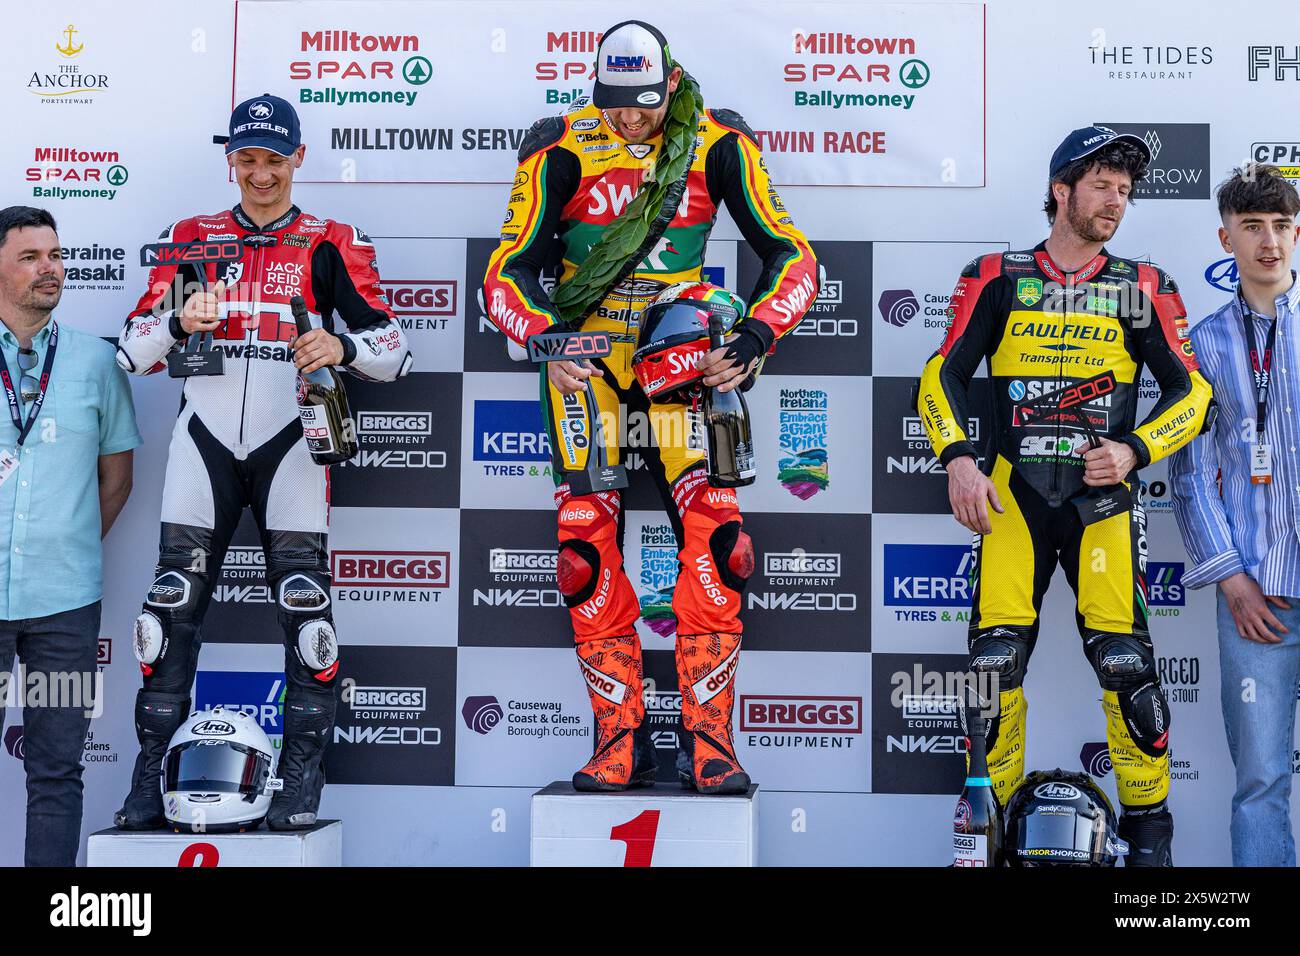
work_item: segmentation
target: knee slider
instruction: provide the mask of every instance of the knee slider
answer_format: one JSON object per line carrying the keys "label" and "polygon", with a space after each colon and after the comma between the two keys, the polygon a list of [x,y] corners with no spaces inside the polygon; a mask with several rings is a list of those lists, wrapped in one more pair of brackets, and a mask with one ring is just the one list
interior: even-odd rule
{"label": "knee slider", "polygon": [[1131,635],[1094,632],[1087,641],[1090,659],[1103,689],[1116,692],[1124,722],[1135,744],[1148,756],[1159,757],[1167,751],[1171,712],[1159,683],[1151,646]]}
{"label": "knee slider", "polygon": [[1134,744],[1148,756],[1158,758],[1167,753],[1171,713],[1162,689],[1157,681],[1151,680],[1131,691],[1118,693],[1121,714]]}
{"label": "knee slider", "polygon": [[741,522],[733,520],[719,526],[710,534],[709,545],[722,581],[727,587],[736,592],[742,592],[754,570],[755,561],[751,538],[742,530]]}
{"label": "knee slider", "polygon": [[571,608],[581,605],[592,597],[598,585],[601,562],[599,550],[589,542],[571,538],[560,544],[557,565],[557,583],[566,605]]}
{"label": "knee slider", "polygon": [[133,625],[132,650],[146,675],[152,674],[152,665],[165,656],[168,645],[167,635],[159,618],[150,611],[142,611]]}
{"label": "knee slider", "polygon": [[978,674],[998,674],[998,692],[1005,692],[1019,688],[1023,683],[1032,642],[1026,628],[1010,626],[999,626],[978,633],[970,643],[969,669]]}
{"label": "knee slider", "polygon": [[338,644],[336,634],[330,621],[318,618],[306,622],[299,627],[296,651],[300,662],[312,672],[314,678],[325,685],[333,680],[339,665]]}

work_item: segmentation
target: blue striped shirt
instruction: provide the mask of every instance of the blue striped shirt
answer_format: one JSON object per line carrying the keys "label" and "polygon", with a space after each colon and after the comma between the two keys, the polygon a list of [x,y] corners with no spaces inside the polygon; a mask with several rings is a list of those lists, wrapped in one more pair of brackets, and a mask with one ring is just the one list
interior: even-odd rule
{"label": "blue striped shirt", "polygon": [[[1265,440],[1272,449],[1272,483],[1250,483],[1251,450],[1256,441],[1256,396],[1241,310],[1238,296],[1191,329],[1192,342],[1204,376],[1211,382],[1220,411],[1211,433],[1196,439],[1170,457],[1169,474],[1174,511],[1192,567],[1183,576],[1187,588],[1203,587],[1245,570],[1267,595],[1300,597],[1300,413],[1300,286],[1294,277],[1290,290],[1276,299],[1277,329],[1267,401]],[[1256,315],[1252,319],[1259,348],[1266,342],[1270,320]],[[1215,478],[1221,474],[1221,493]]]}

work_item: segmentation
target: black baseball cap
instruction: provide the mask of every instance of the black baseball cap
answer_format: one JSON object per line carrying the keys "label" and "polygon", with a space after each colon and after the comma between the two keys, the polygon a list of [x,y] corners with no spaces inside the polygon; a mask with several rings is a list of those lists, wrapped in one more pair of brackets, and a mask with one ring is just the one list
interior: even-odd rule
{"label": "black baseball cap", "polygon": [[301,144],[300,123],[295,110],[289,102],[279,97],[266,93],[239,103],[231,115],[228,136],[214,136],[214,143],[224,143],[226,154],[245,148],[262,148],[286,157],[292,155]]}
{"label": "black baseball cap", "polygon": [[1074,130],[1065,138],[1052,155],[1049,170],[1050,179],[1055,179],[1060,172],[1071,163],[1091,155],[1113,142],[1126,141],[1138,147],[1144,154],[1148,163],[1152,160],[1150,148],[1141,137],[1127,133],[1122,134],[1103,126],[1094,125]]}
{"label": "black baseball cap", "polygon": [[604,33],[597,51],[596,76],[592,98],[593,104],[600,109],[639,107],[654,110],[667,103],[668,78],[673,66],[667,40],[657,28],[641,21],[629,20],[615,25]]}

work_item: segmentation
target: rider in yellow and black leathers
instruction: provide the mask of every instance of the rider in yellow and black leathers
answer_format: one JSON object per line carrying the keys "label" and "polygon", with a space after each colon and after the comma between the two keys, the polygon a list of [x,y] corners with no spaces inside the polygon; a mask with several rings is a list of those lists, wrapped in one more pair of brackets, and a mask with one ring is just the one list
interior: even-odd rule
{"label": "rider in yellow and black leathers", "polygon": [[[641,313],[669,284],[701,280],[707,239],[723,204],[762,265],[744,317],[734,330],[756,357],[771,352],[775,341],[798,325],[817,294],[817,270],[812,250],[772,184],[754,135],[739,115],[727,109],[703,109],[682,198],[658,242],[581,324],[582,330],[608,332],[614,352],[593,362],[603,375],[586,380],[598,409],[587,409],[587,390],[566,394],[542,374],[542,406],[554,456],[560,547],[557,577],[571,615],[580,663],[597,719],[596,754],[574,779],[581,789],[624,789],[650,769],[635,740],[644,734],[641,650],[635,628],[641,607],[623,568],[621,492],[575,493],[565,475],[586,469],[594,445],[585,423],[598,411],[607,462],[617,464],[624,458],[620,432],[636,434],[634,414],[650,424],[650,441],[637,442],[675,530],[681,567],[671,602],[677,623],[676,655],[685,731],[678,767],[694,767],[694,786],[708,792],[749,783],[735,757],[731,739],[732,696],[741,640],[741,596],[753,557],[734,490],[709,486],[703,445],[682,401],[649,401],[631,370]],[[562,257],[561,281],[569,280],[613,221],[634,198],[663,148],[663,130],[636,144],[623,139],[605,111],[582,101],[569,112],[534,123],[523,146],[498,246],[490,259],[483,286],[488,314],[501,330],[519,344],[559,323],[559,314],[541,283],[541,271],[558,244]]]}
{"label": "rider in yellow and black leathers", "polygon": [[[1058,558],[1077,597],[1076,617],[1085,652],[1101,683],[1110,752],[1125,817],[1167,813],[1169,709],[1159,683],[1148,631],[1145,517],[1134,472],[1125,481],[1134,499],[1133,508],[1085,525],[1070,499],[1088,490],[1083,481],[1084,428],[1077,414],[1087,415],[1097,435],[1130,445],[1140,468],[1171,453],[1200,433],[1212,394],[1200,373],[1187,336],[1186,312],[1171,276],[1153,265],[1114,258],[1105,250],[1072,274],[1062,272],[1041,243],[1035,250],[982,256],[964,270],[953,297],[953,322],[942,345],[925,366],[917,405],[935,452],[945,466],[956,457],[977,454],[967,436],[969,380],[987,358],[993,396],[991,438],[983,471],[993,482],[1004,511],[989,510],[990,533],[975,536],[976,579],[969,635],[972,671],[997,674],[1001,709],[990,730],[989,767],[998,799],[1004,804],[1023,776],[1026,706],[1022,683],[1038,632],[1040,607]],[[1034,399],[1092,380],[1084,393],[1093,396],[1070,411],[1032,414]],[[1136,424],[1139,372],[1145,363],[1162,390],[1156,406],[1143,422]]]}

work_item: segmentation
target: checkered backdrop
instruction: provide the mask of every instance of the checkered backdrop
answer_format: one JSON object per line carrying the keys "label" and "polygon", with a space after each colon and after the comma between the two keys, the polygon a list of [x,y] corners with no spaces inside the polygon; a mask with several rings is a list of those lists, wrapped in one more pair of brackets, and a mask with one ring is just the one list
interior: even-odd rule
{"label": "checkered backdrop", "polygon": [[[526,863],[530,792],[573,771],[591,749],[591,718],[554,579],[554,515],[534,371],[510,361],[478,297],[522,130],[536,117],[560,112],[589,86],[595,32],[642,9],[623,3],[89,2],[66,1],[11,10],[0,82],[10,133],[0,145],[5,202],[47,206],[57,217],[71,267],[59,319],[111,338],[143,285],[136,249],[177,218],[230,206],[238,197],[210,135],[222,131],[233,100],[270,90],[299,104],[309,151],[293,197],[305,211],[361,225],[376,239],[381,271],[416,355],[416,372],[392,386],[348,382],[363,437],[361,457],[335,470],[331,547],[344,675],[361,688],[402,688],[399,708],[341,706],[322,812],[345,820],[345,861],[355,864]],[[1210,186],[1248,155],[1300,166],[1291,104],[1300,88],[1300,26],[1281,6],[1227,19],[1218,4],[1195,0],[1134,18],[1131,5],[1107,0],[1079,9],[1025,0],[948,4],[666,2],[655,15],[712,105],[738,109],[756,131],[791,212],[813,241],[822,268],[821,295],[750,394],[761,475],[740,497],[761,560],[746,598],[746,651],[738,677],[737,750],[761,788],[761,864],[943,863],[962,760],[951,708],[922,706],[927,677],[962,667],[969,538],[946,512],[944,478],[907,403],[910,382],[943,335],[948,297],[961,266],[982,251],[1028,247],[1042,237],[1046,157],[1068,129],[1097,121],[1146,136],[1157,158],[1112,248],[1119,254],[1156,260],[1179,279],[1193,319],[1217,308],[1234,278],[1217,243]],[[1146,472],[1154,640],[1173,709],[1174,806],[1181,864],[1225,864],[1232,774],[1220,723],[1212,593],[1183,593],[1184,557],[1161,464]],[[135,492],[108,540],[101,657],[107,695],[86,750],[86,832],[107,826],[127,787],[133,750],[132,699],[140,678],[129,648],[130,627],[153,572],[163,469],[180,383],[157,375],[132,382],[145,445],[137,451]],[[247,707],[273,736],[281,730],[282,652],[253,528],[243,526],[226,561],[208,621],[195,701]],[[1058,578],[1045,604],[1043,633],[1029,678],[1029,767],[1088,768],[1114,793],[1095,678],[1081,655],[1066,585]],[[668,769],[678,709],[668,599],[677,569],[669,525],[634,459],[625,547],[628,572],[643,601],[642,635],[655,692],[648,711]],[[724,213],[707,252],[710,278],[748,295],[757,265]],[[0,767],[2,805],[22,807],[21,710],[9,710]],[[21,814],[0,825],[0,864],[21,860]],[[800,468],[800,457],[819,449],[827,456],[825,480]]]}

